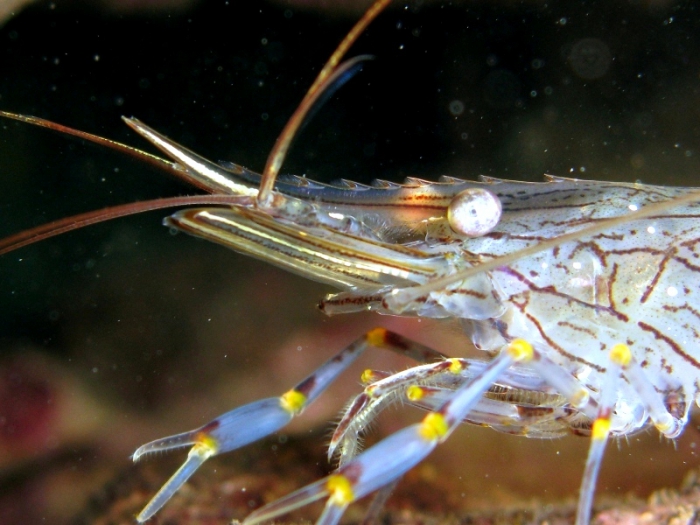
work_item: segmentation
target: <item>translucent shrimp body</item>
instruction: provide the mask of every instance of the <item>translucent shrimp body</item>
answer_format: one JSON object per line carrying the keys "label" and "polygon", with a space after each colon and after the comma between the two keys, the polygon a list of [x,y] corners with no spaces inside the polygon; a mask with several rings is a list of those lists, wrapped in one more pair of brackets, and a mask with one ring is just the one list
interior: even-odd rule
{"label": "translucent shrimp body", "polygon": [[[368,310],[393,315],[460,319],[467,337],[484,352],[483,360],[450,357],[381,328],[371,330],[337,353],[295,386],[274,396],[228,411],[200,428],[156,440],[135,450],[134,461],[154,452],[190,447],[187,459],[136,518],[142,523],[157,513],[204,461],[278,431],[316,399],[367,348],[385,349],[411,358],[417,366],[395,374],[368,370],[363,376],[364,389],[350,402],[330,442],[329,457],[339,457],[339,468],[329,476],[253,512],[245,521],[250,525],[269,520],[320,499],[327,500],[319,524],[335,524],[351,503],[376,491],[375,513],[403,474],[426,457],[464,421],[528,437],[554,437],[570,432],[590,437],[591,443],[581,486],[577,524],[589,523],[596,480],[609,436],[624,436],[653,424],[667,438],[679,436],[700,390],[700,295],[692,284],[700,268],[700,192],[687,189],[547,177],[543,183],[525,183],[482,177],[479,182],[443,177],[438,183],[409,178],[403,185],[379,180],[370,187],[344,180],[328,186],[299,177],[276,177],[290,140],[319,95],[355,68],[361,59],[338,65],[343,52],[389,0],[378,0],[337,49],[284,130],[261,176],[236,164],[210,162],[132,118],[125,122],[172,160],[165,160],[124,145],[35,118],[4,113],[0,115],[75,135],[126,153],[162,168],[211,194],[128,205],[60,221],[0,241],[0,254],[43,238],[98,221],[167,206],[203,205],[208,207],[184,209],[165,219],[165,224],[340,289],[323,300],[320,308],[328,315]],[[381,410],[400,398],[428,412],[422,421],[393,434],[362,453],[358,437]]]}
{"label": "translucent shrimp body", "polygon": [[[276,183],[270,207],[257,203],[259,176],[237,165],[217,165],[178,145],[133,118],[126,122],[174,160],[170,162],[139,152],[135,154],[213,192],[212,196],[174,199],[174,203],[222,203],[225,207],[184,209],[165,219],[166,224],[341,289],[320,304],[327,315],[371,309],[385,314],[460,318],[470,339],[492,357],[483,361],[454,359],[380,328],[363,335],[288,392],[232,410],[199,429],[154,441],[137,449],[134,460],[153,452],[191,446],[187,460],[137,518],[148,521],[206,459],[276,432],[310,403],[367,347],[387,349],[414,359],[419,365],[399,374],[366,373],[364,391],[350,404],[331,442],[330,456],[339,453],[340,467],[335,474],[254,512],[249,523],[264,521],[321,498],[328,498],[320,523],[335,523],[350,503],[376,490],[380,503],[406,470],[420,461],[464,421],[530,437],[552,437],[571,432],[592,437],[580,498],[578,524],[589,522],[596,477],[609,434],[624,436],[653,423],[664,436],[675,438],[684,428],[692,401],[697,398],[700,361],[696,324],[700,305],[692,283],[697,266],[699,195],[688,189],[550,178],[541,183],[525,183],[484,178],[476,183],[447,177],[436,183],[409,178],[404,185],[379,181],[371,188],[346,181],[329,186],[290,176]],[[430,411],[423,422],[402,431],[358,455],[358,436],[381,409],[406,395],[409,402]],[[459,231],[454,230],[458,198],[467,190],[487,192],[487,200],[497,199],[495,226],[475,236],[461,231],[469,216],[458,217]],[[65,230],[65,221],[8,238],[0,244],[0,253]],[[3,115],[67,132],[120,149],[128,147],[32,118]],[[74,223],[85,224],[134,212],[131,206],[79,217]]]}
{"label": "translucent shrimp body", "polygon": [[[328,315],[369,309],[388,314],[460,318],[475,345],[497,357],[488,364],[455,362],[417,344],[380,331],[371,332],[353,344],[402,352],[425,364],[392,377],[368,376],[366,390],[352,403],[332,441],[332,452],[340,452],[341,466],[336,474],[253,513],[249,523],[267,520],[322,497],[329,499],[320,523],[334,523],[353,500],[395,482],[408,468],[421,460],[463,420],[526,436],[551,437],[568,431],[593,437],[582,489],[578,523],[588,522],[596,477],[608,435],[626,435],[652,424],[670,439],[681,432],[698,389],[698,340],[693,325],[700,307],[692,289],[677,284],[691,281],[695,270],[698,205],[690,203],[689,189],[581,181],[550,177],[540,184],[484,179],[477,183],[448,178],[437,184],[411,179],[404,185],[377,183],[377,187],[327,186],[292,178],[282,182],[274,194],[275,208],[260,208],[250,199],[228,209],[187,209],[166,219],[167,224],[345,290],[325,298],[321,306]],[[372,417],[407,390],[410,402],[431,411],[422,424],[406,429],[357,456],[357,438]],[[482,188],[499,200],[502,210],[495,228],[475,238],[455,231],[448,216],[452,201],[468,188]],[[513,353],[513,344],[527,346],[526,357]],[[610,230],[609,222],[627,215],[630,219]],[[511,392],[506,400],[495,395],[495,386]],[[396,300],[400,293],[426,289],[403,300]],[[306,380],[327,385],[314,374]],[[669,207],[684,198],[687,205]],[[227,414],[218,423],[229,424]],[[553,247],[538,249],[553,240]],[[496,264],[508,256],[512,262]]]}

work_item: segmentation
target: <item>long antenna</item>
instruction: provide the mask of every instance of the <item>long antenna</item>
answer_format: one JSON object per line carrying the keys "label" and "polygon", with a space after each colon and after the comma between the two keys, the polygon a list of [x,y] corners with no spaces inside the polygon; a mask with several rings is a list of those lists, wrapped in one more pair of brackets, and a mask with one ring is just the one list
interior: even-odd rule
{"label": "long antenna", "polygon": [[269,155],[264,169],[257,199],[257,205],[262,208],[268,208],[273,206],[273,200],[272,191],[278,174],[293,139],[309,110],[323,92],[330,78],[335,73],[342,58],[364,30],[392,0],[377,0],[368,10],[345,37],[328,60],[307,92],[303,100],[292,115],[282,131]]}

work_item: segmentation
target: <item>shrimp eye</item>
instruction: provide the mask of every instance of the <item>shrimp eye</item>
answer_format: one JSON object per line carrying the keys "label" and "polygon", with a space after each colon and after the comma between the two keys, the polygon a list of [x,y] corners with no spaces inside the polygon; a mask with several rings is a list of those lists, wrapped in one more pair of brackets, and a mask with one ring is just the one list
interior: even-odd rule
{"label": "shrimp eye", "polygon": [[498,225],[502,211],[502,206],[498,197],[492,192],[483,188],[469,188],[456,195],[448,205],[447,216],[450,226],[454,232],[470,237],[479,237],[487,234]]}

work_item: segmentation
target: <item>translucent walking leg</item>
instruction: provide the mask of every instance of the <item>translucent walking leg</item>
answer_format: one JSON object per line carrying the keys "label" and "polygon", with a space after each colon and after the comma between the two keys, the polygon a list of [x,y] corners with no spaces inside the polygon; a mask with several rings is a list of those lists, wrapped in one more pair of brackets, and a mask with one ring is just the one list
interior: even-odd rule
{"label": "translucent walking leg", "polygon": [[272,519],[313,501],[327,497],[326,509],[318,522],[324,525],[337,522],[346,507],[354,501],[394,482],[428,455],[440,442],[444,441],[481,398],[483,394],[514,362],[531,359],[533,354],[532,346],[521,340],[516,340],[503,349],[500,354],[487,365],[479,376],[456,391],[454,396],[437,411],[428,413],[422,422],[405,428],[395,433],[368,449],[327,477],[263,507],[254,512],[244,521],[244,525],[252,525]]}
{"label": "translucent walking leg", "polygon": [[[329,461],[337,451],[341,465],[353,458],[358,448],[359,435],[374,419],[379,412],[395,402],[403,399],[403,390],[409,385],[428,380],[447,371],[453,374],[458,374],[468,366],[466,360],[450,359],[446,360],[442,359],[438,362],[412,367],[399,373],[387,375],[381,372],[365,371],[362,378],[363,383],[369,382],[364,391],[356,397],[346,409],[338,424],[329,444],[328,451]],[[483,369],[485,363],[479,363]]]}
{"label": "translucent walking leg", "polygon": [[591,435],[591,442],[588,454],[578,502],[576,525],[588,525],[590,521],[593,501],[597,478],[610,432],[612,411],[615,401],[615,395],[622,370],[632,359],[629,347],[623,344],[616,344],[611,350],[609,355],[610,363],[606,371],[600,394],[598,414],[593,423]]}
{"label": "translucent walking leg", "polygon": [[[570,420],[577,413],[567,406],[562,406],[556,396],[551,396],[552,404],[547,404],[547,398],[535,406],[528,402],[529,392],[523,392],[523,405],[518,402],[517,397],[510,402],[483,397],[466,416],[463,422],[485,427],[490,427],[500,432],[515,435],[548,439],[565,435],[571,431]],[[406,395],[411,404],[427,410],[436,410],[454,395],[454,389],[415,385],[407,388]]]}
{"label": "translucent walking leg", "polygon": [[[576,420],[596,419],[597,403],[579,380],[547,358],[534,351],[532,360],[526,365],[516,364],[507,369],[493,387],[469,414],[465,422],[491,427],[502,432],[533,437],[549,438],[579,431]],[[328,452],[329,460],[338,453],[340,466],[354,457],[359,449],[360,434],[385,408],[398,401],[404,401],[404,389],[408,394],[409,403],[434,411],[449,398],[459,386],[482,373],[489,362],[477,359],[452,358],[410,368],[404,371],[392,374],[380,371],[366,370],[360,380],[368,386],[347,407],[330,441]]]}
{"label": "translucent walking leg", "polygon": [[[328,451],[329,462],[339,449],[339,461],[341,465],[353,458],[359,448],[358,438],[359,434],[372,420],[372,415],[397,399],[377,397],[373,401],[371,391],[379,379],[394,377],[394,375],[381,372],[374,373],[366,369],[361,379],[363,383],[370,383],[363,394],[359,395],[348,407],[331,440]],[[420,363],[432,363],[428,366],[444,366],[446,356],[438,351],[411,340],[396,333],[378,327],[366,335],[369,344],[377,348],[388,350],[411,359]],[[348,433],[352,436],[344,441],[343,445],[338,449],[342,439]],[[367,415],[363,424],[362,416],[356,417],[361,410]],[[415,367],[410,370],[419,369],[422,367]]]}
{"label": "translucent walking leg", "polygon": [[136,518],[139,523],[142,523],[149,519],[174,495],[196,470],[210,457],[215,453],[215,450],[203,444],[195,444],[190,450],[187,459],[183,464],[163,486],[142,510]]}
{"label": "translucent walking leg", "polygon": [[293,388],[282,395],[253,402],[233,410],[220,416],[198,429],[154,441],[138,448],[133,455],[133,460],[137,461],[145,455],[190,446],[192,447],[187,459],[151,500],[137,517],[137,521],[141,523],[151,518],[175,493],[204,462],[212,456],[239,448],[262,438],[281,429],[310,403],[372,343],[371,332],[357,340],[325,363]]}
{"label": "translucent walking leg", "polygon": [[639,396],[641,401],[658,431],[662,433],[666,438],[672,439],[678,436],[682,431],[685,425],[685,421],[675,417],[668,411],[663,402],[663,399],[646,376],[639,363],[632,359],[625,369],[624,374]]}
{"label": "translucent walking leg", "polygon": [[[370,384],[347,407],[331,439],[328,450],[329,461],[337,452],[340,466],[354,457],[359,447],[360,435],[381,411],[396,402],[406,401],[405,393],[411,390],[416,396],[407,396],[411,404],[434,411],[452,396],[457,388],[483,372],[489,362],[475,359],[453,358],[418,366],[393,374],[379,371],[365,370],[361,382]],[[545,404],[550,398],[552,402],[561,401],[562,396],[530,389],[548,387],[543,383],[532,384],[531,379],[532,370],[514,367],[505,372],[499,381],[499,390],[509,390],[510,398],[504,401],[482,398],[465,421],[501,429],[508,429],[508,433],[534,435],[535,429],[529,434],[525,427],[531,425],[532,421],[527,422],[521,417],[514,399],[519,395],[518,389],[524,397],[536,391]],[[551,419],[557,418],[564,419],[567,411],[559,405],[552,405]],[[547,436],[562,435],[566,426],[562,421],[560,432],[547,431]],[[432,389],[429,385],[436,385],[437,389]],[[527,403],[531,404],[533,400],[527,399]],[[524,424],[518,427],[519,421]]]}

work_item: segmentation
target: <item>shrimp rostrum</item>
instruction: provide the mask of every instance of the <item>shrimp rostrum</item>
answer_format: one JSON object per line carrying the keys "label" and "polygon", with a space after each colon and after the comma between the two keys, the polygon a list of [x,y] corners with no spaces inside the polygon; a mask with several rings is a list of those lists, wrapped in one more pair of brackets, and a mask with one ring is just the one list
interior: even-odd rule
{"label": "shrimp rostrum", "polygon": [[[625,436],[653,425],[668,439],[681,434],[700,387],[700,339],[695,328],[700,314],[697,290],[689,286],[698,268],[700,191],[637,184],[592,182],[548,176],[542,183],[525,183],[482,177],[478,183],[444,176],[438,183],[409,178],[403,185],[379,180],[370,187],[346,181],[331,186],[292,176],[276,177],[294,132],[320,97],[362,65],[362,58],[340,63],[341,56],[387,2],[379,0],[339,46],[283,132],[261,176],[231,163],[213,164],[132,118],[124,121],[172,160],[165,160],[117,143],[35,118],[3,113],[7,117],[72,134],[125,152],[166,169],[208,191],[209,195],[164,199],[85,214],[15,235],[0,243],[0,253],[84,225],[149,209],[196,204],[208,207],[186,208],[165,219],[165,225],[207,239],[341,290],[324,298],[320,307],[328,315],[368,310],[391,315],[460,319],[473,344],[485,353],[482,359],[453,358],[381,328],[373,329],[336,354],[301,382],[280,395],[241,406],[194,430],[159,439],[136,449],[133,460],[158,451],[189,447],[188,458],[136,518],[141,523],[152,517],[208,458],[243,446],[279,430],[304,409],[367,348],[387,349],[415,360],[416,366],[395,374],[369,370],[362,375],[364,390],[348,404],[332,437],[328,456],[338,458],[339,467],[329,476],[254,511],[244,522],[251,525],[274,518],[317,500],[327,501],[318,523],[336,523],[350,503],[377,492],[377,509],[402,475],[425,458],[464,421],[513,434],[541,438],[573,433],[591,437],[579,499],[577,523],[589,523],[597,474],[610,436]],[[401,399],[427,411],[422,420],[361,451],[358,442],[363,430],[385,407]]]}

